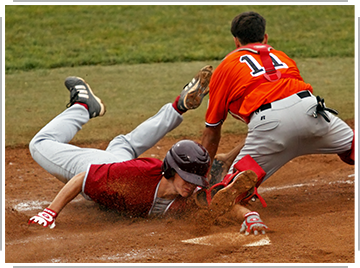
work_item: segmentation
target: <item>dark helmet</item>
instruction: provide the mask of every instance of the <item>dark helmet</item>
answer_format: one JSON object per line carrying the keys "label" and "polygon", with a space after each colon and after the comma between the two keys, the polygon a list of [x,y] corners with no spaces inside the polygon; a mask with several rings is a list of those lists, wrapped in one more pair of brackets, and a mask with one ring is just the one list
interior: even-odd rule
{"label": "dark helmet", "polygon": [[210,166],[210,157],[206,149],[200,144],[196,142],[189,140],[182,140],[173,145],[171,149],[167,153],[164,160],[162,165],[162,169],[164,177],[168,179],[174,176],[174,172],[178,173],[181,178],[186,181],[199,186],[206,187],[208,184],[206,177]]}

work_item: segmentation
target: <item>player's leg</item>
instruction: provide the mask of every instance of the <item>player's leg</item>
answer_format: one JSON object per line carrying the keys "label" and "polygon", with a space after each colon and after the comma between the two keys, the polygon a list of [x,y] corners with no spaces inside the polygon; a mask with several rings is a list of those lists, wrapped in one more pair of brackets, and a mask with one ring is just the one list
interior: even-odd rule
{"label": "player's leg", "polygon": [[343,152],[338,153],[338,155],[342,161],[350,165],[354,165],[355,163],[355,130],[353,130],[353,137],[350,149]]}
{"label": "player's leg", "polygon": [[129,133],[125,135],[120,135],[116,137],[110,142],[108,147],[106,151],[110,152],[118,157],[122,161],[133,159],[137,157],[147,150],[153,146],[167,133],[178,126],[183,120],[182,116],[172,107],[171,103],[165,105],[153,116],[142,123]]}
{"label": "player's leg", "polygon": [[52,120],[34,136],[29,145],[30,152],[34,160],[47,171],[58,178],[62,181],[65,182],[72,177],[71,166],[69,163],[81,148],[67,144],[89,119],[88,111],[82,105],[75,105],[67,109]]}
{"label": "player's leg", "polygon": [[301,154],[338,154],[342,160],[348,164],[354,165],[354,143],[355,133],[344,121],[328,112],[328,116],[331,122],[326,122],[321,118],[317,118],[323,121],[322,124],[326,124],[326,132],[321,134],[321,138],[315,137],[310,140],[305,140],[301,148]]}
{"label": "player's leg", "polygon": [[[280,168],[295,157],[307,154],[338,154],[350,150],[352,145],[353,137],[353,130],[337,117],[327,112],[330,122],[325,121],[323,117],[319,116],[315,117],[317,103],[316,97],[312,96],[302,99],[298,102],[288,107],[281,108],[283,100],[272,105],[278,108],[268,112],[260,113],[254,117],[249,125],[249,132],[244,147],[236,158],[230,170],[231,171],[236,163],[245,156],[250,155],[262,168],[266,173],[263,182]],[[265,116],[266,120],[262,120]]]}
{"label": "player's leg", "polygon": [[120,135],[114,138],[110,143],[106,150],[114,154],[123,161],[132,159],[137,157],[153,146],[169,132],[178,126],[182,122],[183,118],[181,114],[185,112],[189,109],[196,109],[201,103],[203,98],[208,92],[208,86],[212,73],[212,66],[204,66],[197,74],[184,88],[180,94],[173,103],[166,104],[153,116],[142,123],[131,132],[125,135]]}
{"label": "player's leg", "polygon": [[82,79],[71,77],[65,80],[65,84],[69,90],[71,99],[69,108],[64,111],[52,120],[34,136],[29,145],[30,152],[35,161],[46,170],[60,180],[66,182],[75,175],[86,170],[87,165],[93,161],[109,161],[112,156],[100,150],[95,155],[92,149],[83,149],[68,143],[91,117],[100,116],[105,113],[105,109],[100,99],[93,94],[89,87]]}

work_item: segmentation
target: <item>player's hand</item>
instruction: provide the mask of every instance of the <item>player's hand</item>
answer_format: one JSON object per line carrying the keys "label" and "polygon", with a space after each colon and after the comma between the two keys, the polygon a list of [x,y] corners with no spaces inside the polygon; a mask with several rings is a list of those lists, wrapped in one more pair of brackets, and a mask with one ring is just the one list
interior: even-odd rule
{"label": "player's hand", "polygon": [[241,226],[240,233],[245,232],[245,235],[249,235],[252,231],[254,234],[254,235],[258,235],[260,231],[263,234],[265,234],[265,230],[269,229],[262,221],[260,218],[259,214],[256,212],[250,212],[244,215],[245,219]]}
{"label": "player's hand", "polygon": [[57,213],[54,211],[48,208],[45,208],[44,211],[41,212],[29,219],[28,224],[38,224],[43,226],[44,227],[48,227],[51,229],[55,227],[55,220],[57,216]]}

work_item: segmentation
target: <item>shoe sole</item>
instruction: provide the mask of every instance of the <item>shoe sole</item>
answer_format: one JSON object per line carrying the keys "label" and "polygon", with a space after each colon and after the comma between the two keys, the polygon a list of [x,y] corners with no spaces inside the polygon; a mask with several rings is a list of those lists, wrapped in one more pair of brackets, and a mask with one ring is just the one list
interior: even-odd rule
{"label": "shoe sole", "polygon": [[248,170],[238,174],[234,179],[232,183],[217,192],[212,199],[209,207],[214,217],[222,215],[230,210],[235,205],[235,201],[238,196],[254,188],[258,180],[257,176],[252,170]]}
{"label": "shoe sole", "polygon": [[213,67],[209,65],[202,68],[192,81],[191,81],[188,86],[186,86],[190,88],[188,92],[186,92],[186,94],[184,98],[184,104],[187,109],[193,109],[198,107],[201,103],[204,96],[208,94],[209,90],[209,85],[212,74]]}
{"label": "shoe sole", "polygon": [[84,85],[86,88],[95,99],[98,103],[100,106],[100,111],[98,115],[96,116],[102,116],[106,113],[106,109],[105,105],[100,98],[99,98],[95,95],[91,89],[91,88],[87,82],[83,79],[79,77],[70,77],[66,79],[65,84],[65,85],[70,92],[70,88],[74,87],[81,84],[74,83],[76,84],[72,85],[68,85],[67,82],[69,78],[76,79],[81,81],[85,84]]}

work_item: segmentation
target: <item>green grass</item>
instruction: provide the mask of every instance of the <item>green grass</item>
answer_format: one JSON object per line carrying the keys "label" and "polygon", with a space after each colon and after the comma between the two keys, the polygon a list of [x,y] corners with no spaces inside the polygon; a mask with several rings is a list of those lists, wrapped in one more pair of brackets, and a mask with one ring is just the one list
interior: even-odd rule
{"label": "green grass", "polygon": [[[31,5],[23,6],[5,6],[5,142],[7,146],[26,145],[41,127],[63,110],[69,99],[69,94],[63,84],[65,78],[70,75],[80,76],[86,79],[107,105],[106,117],[92,119],[73,140],[84,142],[109,140],[119,133],[127,133],[147,118],[156,113],[164,103],[172,102],[184,86],[203,65],[210,64],[216,66],[223,57],[235,48],[229,29],[232,18],[242,11],[254,10],[264,15],[267,20],[267,31],[270,37],[269,42],[274,48],[282,50],[295,59],[305,80],[313,85],[315,93],[324,97],[328,106],[339,110],[341,119],[350,119],[354,117],[354,6],[298,6],[294,5],[258,6],[235,5],[231,6],[210,5],[206,6],[130,6],[112,5],[108,6],[86,5],[77,6],[67,5]],[[173,137],[200,136],[203,130],[207,98],[197,111],[190,111],[184,115],[185,119],[181,127],[168,134]],[[224,126],[224,133],[246,133],[246,126],[229,117]]]}
{"label": "green grass", "polygon": [[[6,146],[26,145],[36,133],[49,121],[59,113],[63,111],[69,99],[69,94],[63,83],[64,79],[70,75],[77,75],[86,79],[98,96],[102,98],[107,107],[107,112],[104,117],[92,119],[78,134],[74,141],[88,142],[112,139],[116,135],[129,132],[144,120],[157,112],[163,104],[173,101],[183,87],[204,64],[211,64],[217,67],[218,61],[206,62],[163,63],[127,65],[63,68],[48,70],[38,70],[6,75],[5,108],[5,134]],[[354,72],[343,72],[344,69],[354,70],[354,58],[318,58],[316,59],[297,59],[298,65],[305,80],[313,85],[315,93],[325,98],[327,106],[340,110],[340,117],[344,119],[354,118]],[[207,96],[198,109],[185,113],[183,125],[167,135],[174,137],[200,137],[204,126],[204,119],[207,100]],[[230,115],[224,126],[224,133],[246,133],[246,125],[234,119]]]}
{"label": "green grass", "polygon": [[267,19],[267,32],[269,33],[271,45],[280,50],[286,51],[291,57],[354,57],[354,6],[298,6],[294,5],[256,6],[193,5],[187,6],[180,5],[140,6],[107,5],[103,6],[91,5],[40,5],[31,5],[25,6],[11,5],[5,7],[5,69],[7,73],[22,70],[44,69],[75,66],[130,64],[161,62],[182,62],[212,60],[220,60],[234,47],[230,30],[231,19],[240,12],[254,9]]}

